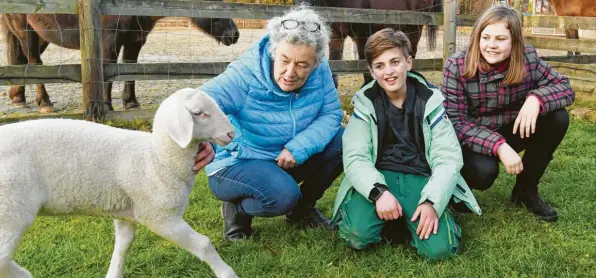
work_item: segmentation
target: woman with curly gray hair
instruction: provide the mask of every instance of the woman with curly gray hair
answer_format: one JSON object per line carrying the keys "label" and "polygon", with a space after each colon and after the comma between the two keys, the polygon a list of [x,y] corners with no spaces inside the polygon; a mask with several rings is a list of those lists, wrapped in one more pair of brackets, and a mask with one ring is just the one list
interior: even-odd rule
{"label": "woman with curly gray hair", "polygon": [[320,226],[333,229],[334,227],[314,206],[343,170],[341,154],[343,130],[341,126],[342,115],[338,94],[333,82],[331,70],[325,56],[329,40],[329,29],[319,15],[307,7],[299,7],[282,16],[271,19],[267,26],[267,34],[237,60],[232,62],[222,74],[202,85],[199,89],[209,94],[229,117],[235,128],[235,137],[229,145],[223,147],[204,144],[204,148],[196,157],[195,171],[205,166],[211,191],[223,201],[224,237],[230,240],[246,239],[252,235],[251,221],[254,216],[271,217],[285,214],[288,221],[302,227]]}

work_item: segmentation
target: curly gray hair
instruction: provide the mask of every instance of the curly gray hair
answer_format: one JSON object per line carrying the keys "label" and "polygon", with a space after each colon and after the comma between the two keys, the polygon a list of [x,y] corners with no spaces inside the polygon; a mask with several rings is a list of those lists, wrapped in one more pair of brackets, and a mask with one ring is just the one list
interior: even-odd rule
{"label": "curly gray hair", "polygon": [[[269,20],[266,28],[268,33],[270,36],[270,46],[269,50],[273,60],[276,49],[280,42],[286,42],[291,44],[300,45],[300,44],[312,46],[316,49],[316,65],[318,65],[323,59],[328,49],[330,38],[329,36],[330,32],[326,23],[316,12],[305,5],[302,5],[297,8],[292,10],[281,17],[275,17]],[[319,31],[311,32],[301,28],[287,29],[282,26],[282,21],[287,20],[288,19],[303,22],[310,22],[318,24],[320,27]]]}

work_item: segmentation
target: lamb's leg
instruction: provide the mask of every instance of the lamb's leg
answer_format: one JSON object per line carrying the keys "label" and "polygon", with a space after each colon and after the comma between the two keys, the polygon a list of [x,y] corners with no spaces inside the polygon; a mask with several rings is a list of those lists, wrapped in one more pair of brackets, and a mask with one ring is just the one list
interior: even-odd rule
{"label": "lamb's leg", "polygon": [[[2,204],[0,204],[0,278],[27,278],[32,277],[29,271],[21,267],[15,262],[13,260],[14,255],[26,230],[33,222],[35,214],[29,216],[26,210],[7,211],[2,209]],[[14,215],[18,213],[22,213],[19,215]]]}
{"label": "lamb's leg", "polygon": [[209,265],[218,278],[226,278],[237,277],[233,269],[223,261],[212,244],[209,238],[196,232],[180,217],[176,216],[175,218],[169,220],[162,218],[165,221],[153,221],[146,223],[141,223],[148,227],[152,231],[191,253]]}
{"label": "lamb's leg", "polygon": [[125,256],[127,251],[134,239],[135,235],[136,227],[134,223],[128,221],[116,219],[114,220],[115,232],[115,242],[114,249],[111,260],[109,270],[106,277],[110,278],[123,277],[125,260]]}

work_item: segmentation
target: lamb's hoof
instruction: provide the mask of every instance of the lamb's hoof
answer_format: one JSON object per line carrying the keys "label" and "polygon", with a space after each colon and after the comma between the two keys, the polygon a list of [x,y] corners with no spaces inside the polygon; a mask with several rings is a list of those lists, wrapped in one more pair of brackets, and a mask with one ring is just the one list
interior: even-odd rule
{"label": "lamb's hoof", "polygon": [[41,107],[40,108],[40,113],[52,113],[53,111],[53,107],[51,106],[43,106]]}
{"label": "lamb's hoof", "polygon": [[139,106],[141,105],[137,102],[129,102],[131,103],[126,103],[125,106],[125,110],[137,108],[141,107]]}

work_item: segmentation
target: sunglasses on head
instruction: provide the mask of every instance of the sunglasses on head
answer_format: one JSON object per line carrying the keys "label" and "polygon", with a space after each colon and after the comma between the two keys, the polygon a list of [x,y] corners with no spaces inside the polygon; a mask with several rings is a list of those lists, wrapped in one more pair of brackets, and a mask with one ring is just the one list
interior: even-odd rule
{"label": "sunglasses on head", "polygon": [[299,27],[301,27],[305,30],[309,31],[310,32],[315,32],[320,30],[320,26],[318,23],[301,21],[290,19],[286,19],[281,22],[282,26],[286,29],[290,30],[295,29]]}

